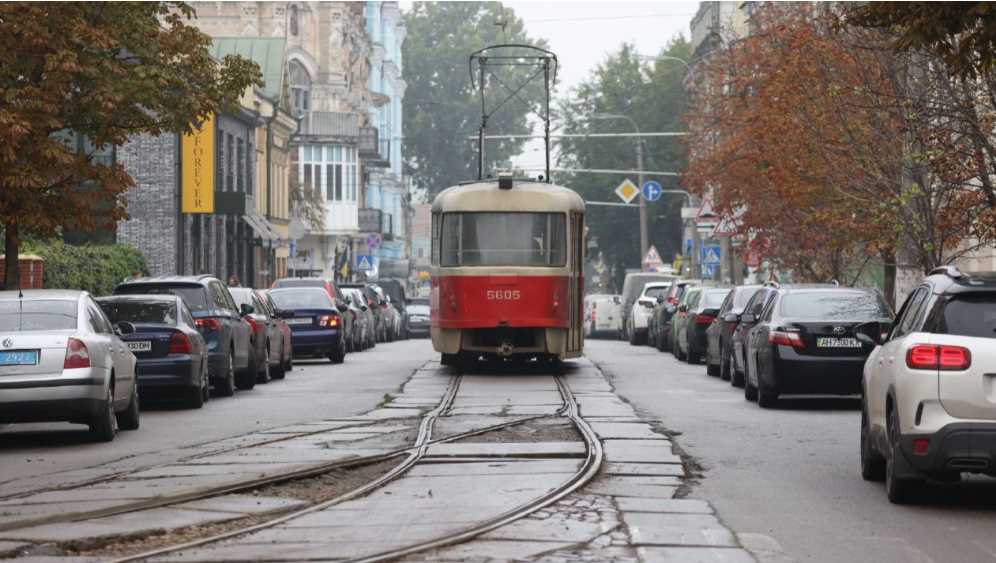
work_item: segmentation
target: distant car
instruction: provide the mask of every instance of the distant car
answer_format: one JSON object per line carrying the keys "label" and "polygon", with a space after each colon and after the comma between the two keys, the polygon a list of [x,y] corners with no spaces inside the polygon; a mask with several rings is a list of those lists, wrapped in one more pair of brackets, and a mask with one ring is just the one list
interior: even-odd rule
{"label": "distant car", "polygon": [[732,376],[733,355],[732,344],[732,334],[738,323],[745,306],[756,291],[760,289],[761,285],[742,285],[734,288],[730,291],[721,306],[715,320],[706,331],[707,342],[705,360],[709,375],[718,375],[724,380],[730,380]]}
{"label": "distant car", "polygon": [[374,286],[369,284],[343,284],[339,287],[343,289],[356,289],[361,292],[369,310],[372,312],[374,319],[374,338],[375,342],[387,342],[387,329],[388,323],[385,319],[385,313],[384,308],[386,302],[382,293],[378,293]]}
{"label": "distant car", "polygon": [[302,287],[303,288],[270,289],[269,295],[280,310],[284,312],[284,320],[290,326],[292,333],[292,348],[295,357],[328,357],[333,364],[343,364],[346,353],[346,343],[341,312],[328,294],[320,288]]}
{"label": "distant car", "polygon": [[293,365],[292,334],[289,326],[283,319],[284,312],[280,311],[269,295],[268,290],[257,290],[260,297],[267,309],[267,313],[275,322],[279,328],[283,336],[282,343],[283,347],[280,356],[283,360],[282,369],[273,370],[273,377],[277,379],[283,379],[292,369]]}
{"label": "distant car", "polygon": [[377,341],[377,318],[375,313],[368,303],[367,297],[362,288],[355,286],[343,286],[342,291],[344,295],[360,312],[363,320],[360,324],[362,333],[360,338],[363,343],[362,349],[368,349],[374,347]]}
{"label": "distant car", "polygon": [[718,314],[721,305],[731,291],[731,288],[700,288],[698,296],[694,303],[687,303],[687,315],[678,337],[678,344],[681,357],[689,363],[694,364],[698,363],[706,353],[706,331],[712,325]]}
{"label": "distant car", "polygon": [[430,332],[430,304],[428,299],[414,299],[409,302],[407,307],[408,317],[408,326],[410,335],[419,338],[425,338],[429,336]]}
{"label": "distant car", "polygon": [[118,285],[114,290],[114,295],[153,294],[169,294],[181,297],[193,315],[196,325],[207,343],[209,358],[209,371],[214,391],[218,396],[232,396],[236,388],[247,390],[252,389],[256,382],[256,375],[250,367],[250,345],[251,327],[245,320],[226,286],[218,279],[209,275],[192,276],[170,276],[132,279]]}
{"label": "distant car", "polygon": [[348,313],[349,307],[342,291],[342,285],[322,278],[281,278],[272,283],[272,288],[318,287],[324,289],[332,299],[337,309],[341,314],[342,325],[341,329],[344,333],[348,352],[352,348],[354,316]]}
{"label": "distant car", "polygon": [[139,394],[135,373],[136,359],[119,336],[135,332],[131,323],[120,323],[115,327],[87,292],[64,290],[23,290],[23,296],[16,291],[0,291],[0,423],[66,421],[88,425],[92,437],[98,441],[112,441],[119,427],[126,430],[138,429],[140,422]]}
{"label": "distant car", "polygon": [[665,295],[671,286],[672,281],[651,281],[646,283],[631,306],[631,310],[627,316],[628,326],[626,330],[630,345],[646,344],[648,338],[648,324],[654,308],[657,303],[657,298]]}
{"label": "distant car", "polygon": [[407,308],[408,300],[403,281],[394,279],[381,279],[376,283],[390,299],[391,304],[398,310],[399,314],[400,326],[396,337],[399,339],[408,339]]}
{"label": "distant car", "polygon": [[698,286],[689,286],[684,292],[669,326],[670,334],[668,338],[671,343],[671,349],[672,353],[677,359],[686,360],[685,351],[680,345],[681,340],[686,336],[684,334],[687,321],[689,317],[689,308],[696,305],[701,296],[702,288]]}
{"label": "distant car", "polygon": [[273,378],[283,378],[284,352],[284,334],[280,325],[283,321],[270,312],[257,290],[251,288],[231,287],[229,290],[245,319],[252,327],[250,368],[257,374],[257,383],[267,383]]}
{"label": "distant car", "polygon": [[[731,384],[735,387],[743,387],[746,376],[747,364],[745,360],[746,341],[749,331],[756,325],[761,313],[777,291],[776,287],[766,285],[755,292],[748,301],[731,335],[732,360],[731,365]],[[745,389],[745,398],[747,393]]]}
{"label": "distant car", "polygon": [[210,388],[207,345],[197,328],[192,315],[180,297],[172,295],[123,295],[98,298],[97,302],[112,323],[128,322],[134,326],[134,332],[120,337],[137,359],[136,372],[139,391],[144,400],[148,399],[179,396],[188,408],[201,408],[209,398]]}
{"label": "distant car", "polygon": [[914,492],[929,482],[958,482],[964,473],[996,475],[996,303],[996,272],[967,273],[950,266],[933,270],[908,297],[891,327],[874,321],[854,328],[856,338],[866,345],[876,345],[864,365],[860,443],[861,473],[866,480],[884,480],[890,502],[907,503]]}
{"label": "distant car", "polygon": [[672,329],[671,323],[684,293],[688,288],[703,285],[701,280],[684,279],[673,281],[666,295],[655,306],[653,314],[653,321],[655,325],[657,338],[656,347],[661,351],[673,351],[673,344],[671,340]]}
{"label": "distant car", "polygon": [[812,394],[857,395],[861,393],[862,369],[872,348],[856,338],[855,329],[857,325],[871,321],[891,323],[893,315],[877,290],[839,287],[819,288],[782,287],[778,289],[747,336],[745,359],[748,365],[745,396],[749,400],[755,398],[763,409],[774,406],[780,394]]}
{"label": "distant car", "polygon": [[629,332],[632,322],[629,317],[632,311],[633,305],[642,293],[645,285],[650,282],[670,282],[678,277],[670,274],[649,273],[641,272],[634,272],[626,275],[623,285],[623,289],[621,295],[621,317],[622,332],[621,337],[624,341],[633,339]]}
{"label": "distant car", "polygon": [[585,323],[586,336],[594,338],[610,336],[617,339],[621,329],[621,299],[619,295],[601,294],[593,294],[585,297],[585,304],[586,308]]}

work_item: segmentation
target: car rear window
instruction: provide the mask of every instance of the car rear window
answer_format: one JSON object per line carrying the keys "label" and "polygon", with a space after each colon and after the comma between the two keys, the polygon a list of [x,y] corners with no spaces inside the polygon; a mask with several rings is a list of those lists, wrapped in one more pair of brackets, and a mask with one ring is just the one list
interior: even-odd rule
{"label": "car rear window", "polygon": [[645,293],[645,297],[654,298],[661,296],[666,296],[671,286],[658,286],[656,287],[651,287],[646,289]]}
{"label": "car rear window", "polygon": [[229,291],[233,298],[237,306],[248,305],[254,305],[252,301],[252,289],[246,288],[229,288]]}
{"label": "car rear window", "polygon": [[77,300],[57,299],[23,299],[0,302],[0,332],[12,332],[58,330],[76,329],[78,305]]}
{"label": "car rear window", "polygon": [[838,291],[812,291],[786,294],[781,301],[781,315],[790,318],[804,320],[808,319],[817,320],[867,320],[890,317],[889,309],[878,294],[870,292]]}
{"label": "car rear window", "polygon": [[125,284],[115,289],[115,294],[166,294],[180,296],[191,312],[201,312],[210,308],[206,289],[202,286],[198,285],[158,284]]}
{"label": "car rear window", "polygon": [[725,290],[723,291],[710,291],[705,294],[705,301],[704,306],[707,308],[717,308],[722,304],[729,292],[730,291]]}
{"label": "car rear window", "polygon": [[270,295],[278,308],[286,310],[301,309],[328,309],[333,308],[333,303],[327,293],[323,290],[317,290],[309,288],[302,288],[298,289],[293,289],[271,290]]}
{"label": "car rear window", "polygon": [[176,303],[162,302],[116,301],[98,300],[98,304],[113,324],[123,321],[142,324],[162,324],[175,326],[177,319]]}
{"label": "car rear window", "polygon": [[745,289],[735,292],[733,308],[735,310],[743,310],[752,297],[760,289],[756,288],[752,288],[748,289]]}
{"label": "car rear window", "polygon": [[996,338],[996,294],[970,294],[952,297],[943,305],[943,314],[939,317],[935,333],[984,338]]}

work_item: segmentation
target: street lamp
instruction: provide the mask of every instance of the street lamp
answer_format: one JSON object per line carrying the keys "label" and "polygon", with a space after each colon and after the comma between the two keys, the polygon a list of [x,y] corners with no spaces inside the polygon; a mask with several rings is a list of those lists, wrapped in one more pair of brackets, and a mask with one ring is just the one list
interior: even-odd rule
{"label": "street lamp", "polygon": [[[641,194],[639,197],[639,210],[640,254],[641,262],[646,255],[648,250],[647,212],[645,199]],[[631,118],[625,115],[609,113],[594,113],[589,115],[590,119],[606,120],[617,119],[627,120],[633,127],[638,136],[640,135],[640,129],[636,122]],[[643,179],[643,150],[642,137],[637,136],[636,150],[638,178],[638,185],[642,193]]]}

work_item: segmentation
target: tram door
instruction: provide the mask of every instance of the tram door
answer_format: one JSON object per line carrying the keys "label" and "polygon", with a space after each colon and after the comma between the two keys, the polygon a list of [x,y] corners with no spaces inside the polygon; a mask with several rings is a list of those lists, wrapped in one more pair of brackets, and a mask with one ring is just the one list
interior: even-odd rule
{"label": "tram door", "polygon": [[567,352],[581,352],[583,344],[582,312],[584,287],[583,278],[583,247],[584,243],[583,228],[583,213],[571,213],[569,238],[570,244],[570,263],[569,286],[568,290],[570,307],[567,346]]}

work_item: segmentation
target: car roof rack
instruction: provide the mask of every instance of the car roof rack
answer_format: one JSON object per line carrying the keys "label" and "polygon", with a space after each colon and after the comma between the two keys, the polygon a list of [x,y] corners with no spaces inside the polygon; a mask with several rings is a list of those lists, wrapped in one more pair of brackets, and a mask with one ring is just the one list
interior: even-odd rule
{"label": "car roof rack", "polygon": [[959,279],[966,276],[955,265],[947,265],[936,267],[930,271],[928,275],[945,275],[954,279]]}

